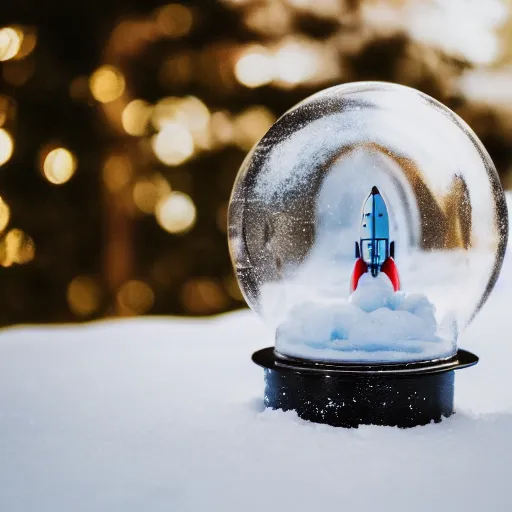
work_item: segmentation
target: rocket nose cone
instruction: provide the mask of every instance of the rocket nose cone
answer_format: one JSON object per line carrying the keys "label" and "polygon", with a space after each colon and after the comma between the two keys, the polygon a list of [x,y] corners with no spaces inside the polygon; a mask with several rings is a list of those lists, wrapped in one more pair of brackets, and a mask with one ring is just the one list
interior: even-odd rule
{"label": "rocket nose cone", "polygon": [[380,193],[377,187],[375,186],[373,186],[371,190],[371,194],[374,195],[380,195]]}

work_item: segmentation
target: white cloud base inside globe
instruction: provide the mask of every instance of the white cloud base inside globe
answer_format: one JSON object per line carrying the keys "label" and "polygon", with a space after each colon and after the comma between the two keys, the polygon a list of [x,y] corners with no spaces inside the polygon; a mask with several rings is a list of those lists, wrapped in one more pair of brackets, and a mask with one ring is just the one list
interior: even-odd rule
{"label": "white cloud base inside globe", "polygon": [[284,322],[278,327],[276,335],[276,348],[279,353],[289,356],[324,361],[373,362],[404,362],[443,359],[452,356],[456,350],[455,340],[439,337],[434,306],[424,294],[395,292],[387,276],[383,274],[373,277],[369,274],[364,274],[360,279],[358,287],[348,299],[332,299],[321,302],[303,302],[290,310]]}

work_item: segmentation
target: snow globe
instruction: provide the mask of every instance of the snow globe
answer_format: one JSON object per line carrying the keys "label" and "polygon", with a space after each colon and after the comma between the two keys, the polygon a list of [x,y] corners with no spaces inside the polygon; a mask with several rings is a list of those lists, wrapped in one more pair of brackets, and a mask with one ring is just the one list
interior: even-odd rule
{"label": "snow globe", "polygon": [[255,352],[253,359],[265,372],[265,406],[296,411],[300,417],[311,421],[346,427],[370,424],[410,427],[440,420],[454,413],[454,370],[477,364],[477,356],[458,347],[458,336],[484,305],[499,275],[506,246],[508,229],[507,208],[497,172],[485,148],[465,122],[445,106],[417,90],[391,83],[361,82],[332,87],[311,96],[284,114],[246,156],[236,180],[229,207],[229,246],[234,269],[247,302],[275,333],[275,346]]}

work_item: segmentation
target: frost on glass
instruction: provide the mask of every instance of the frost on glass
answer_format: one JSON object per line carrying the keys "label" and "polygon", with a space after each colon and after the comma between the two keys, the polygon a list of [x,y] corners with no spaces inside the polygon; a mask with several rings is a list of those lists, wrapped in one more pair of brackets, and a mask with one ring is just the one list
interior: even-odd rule
{"label": "frost on glass", "polygon": [[[485,149],[470,128],[448,108],[418,91],[398,85],[379,83],[354,83],[331,88],[310,97],[283,115],[247,156],[236,179],[229,210],[229,242],[234,267],[247,302],[276,332],[276,352],[281,355],[322,361],[379,362],[423,361],[450,357],[456,352],[458,334],[482,307],[497,279],[506,246],[507,220],[506,205],[497,173]],[[354,293],[350,293],[350,282],[355,260],[355,242],[360,240],[363,204],[373,187],[377,187],[387,206],[389,218],[389,240],[395,241],[395,261],[402,283],[397,292],[386,275],[363,274]]]}

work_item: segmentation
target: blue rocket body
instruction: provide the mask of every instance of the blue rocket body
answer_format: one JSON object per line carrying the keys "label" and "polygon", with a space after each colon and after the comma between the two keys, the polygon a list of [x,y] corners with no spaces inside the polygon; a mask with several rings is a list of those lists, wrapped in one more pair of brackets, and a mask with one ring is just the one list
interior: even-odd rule
{"label": "blue rocket body", "polygon": [[351,282],[351,291],[356,290],[360,276],[369,271],[374,278],[381,272],[387,273],[396,291],[400,286],[398,274],[394,260],[394,242],[390,241],[389,230],[389,217],[386,204],[378,189],[374,186],[363,204],[359,242],[355,242],[355,252],[356,262]]}
{"label": "blue rocket body", "polygon": [[376,276],[379,272],[381,267],[390,254],[389,229],[389,220],[388,211],[383,198],[376,187],[373,187],[371,192],[363,204],[359,246],[360,256],[367,264],[373,276]]}

